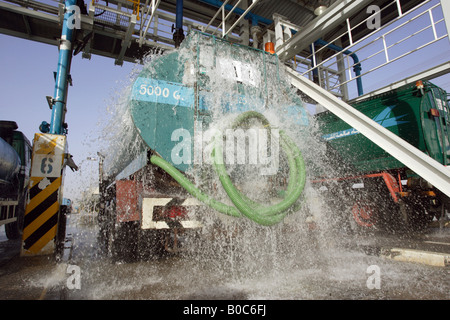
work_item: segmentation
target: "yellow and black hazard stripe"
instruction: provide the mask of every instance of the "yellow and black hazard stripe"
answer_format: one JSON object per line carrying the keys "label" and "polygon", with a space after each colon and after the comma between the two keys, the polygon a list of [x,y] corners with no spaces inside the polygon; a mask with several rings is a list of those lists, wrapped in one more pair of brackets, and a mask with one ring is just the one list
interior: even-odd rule
{"label": "yellow and black hazard stripe", "polygon": [[23,241],[23,254],[35,254],[39,252],[50,242],[54,240],[57,232],[58,216],[60,207],[59,202],[59,193],[61,185],[62,177],[50,178],[36,177],[32,177],[29,192],[30,200],[26,208],[24,220]]}

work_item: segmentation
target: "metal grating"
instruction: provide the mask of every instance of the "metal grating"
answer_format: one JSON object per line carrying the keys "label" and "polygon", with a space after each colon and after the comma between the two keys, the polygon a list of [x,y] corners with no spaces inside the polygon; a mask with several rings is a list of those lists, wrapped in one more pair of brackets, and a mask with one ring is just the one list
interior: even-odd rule
{"label": "metal grating", "polygon": [[301,27],[306,25],[315,18],[314,9],[321,5],[331,6],[331,5],[338,0],[279,0],[275,1],[271,0],[261,0],[255,7],[252,12],[258,15],[271,19],[273,19],[273,14],[275,13],[283,16],[292,23]]}
{"label": "metal grating", "polygon": [[94,17],[94,21],[97,23],[101,23],[101,24],[113,27],[116,29],[123,29],[119,27],[127,28],[130,22],[130,17],[125,15],[119,14],[118,13],[106,10],[96,7],[95,10]]}
{"label": "metal grating", "polygon": [[311,21],[315,16],[312,11],[292,1],[288,0],[266,1],[263,0],[258,3],[252,11],[253,13],[273,20],[273,14],[276,13],[283,16],[288,20],[293,23],[299,26],[305,25]]}

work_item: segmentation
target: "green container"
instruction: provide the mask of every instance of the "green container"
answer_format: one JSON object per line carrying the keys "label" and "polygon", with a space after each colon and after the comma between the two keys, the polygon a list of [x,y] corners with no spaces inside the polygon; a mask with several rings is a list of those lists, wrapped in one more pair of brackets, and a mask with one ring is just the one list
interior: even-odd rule
{"label": "green container", "polygon": [[[423,81],[423,88],[419,88],[415,85],[406,85],[397,89],[364,100],[352,105],[358,110],[381,125],[444,165],[450,163],[449,124],[449,106],[447,100],[447,92],[427,81]],[[316,116],[322,137],[346,163],[350,165],[359,172],[365,173],[404,168],[403,164],[356,130],[330,112],[324,112]]]}
{"label": "green container", "polygon": [[142,139],[146,146],[174,165],[179,170],[186,171],[199,161],[205,161],[199,154],[202,150],[197,150],[199,133],[204,134],[212,121],[218,121],[230,114],[236,114],[250,110],[263,112],[274,107],[281,123],[283,118],[295,118],[299,127],[308,125],[308,117],[299,97],[293,94],[287,81],[281,79],[279,61],[277,56],[245,46],[236,45],[224,40],[198,32],[193,32],[184,40],[180,49],[155,58],[146,65],[135,81],[132,89],[130,106],[131,116],[138,133],[136,137]]}

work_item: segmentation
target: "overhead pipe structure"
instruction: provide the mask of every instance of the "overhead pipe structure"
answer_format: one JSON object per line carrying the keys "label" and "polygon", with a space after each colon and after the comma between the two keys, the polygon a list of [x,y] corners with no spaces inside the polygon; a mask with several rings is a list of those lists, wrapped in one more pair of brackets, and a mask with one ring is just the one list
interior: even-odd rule
{"label": "overhead pipe structure", "polygon": [[[257,26],[259,22],[266,25],[270,25],[274,22],[271,20],[255,14],[251,12],[248,12],[245,16],[244,18],[252,21],[252,26]],[[222,1],[216,0],[199,0],[202,2],[210,5],[215,6],[218,8],[222,7],[223,3]],[[239,15],[245,14],[245,10],[244,10],[240,8],[236,7],[233,12]],[[229,4],[225,4],[225,9],[229,11],[233,10],[233,6]]]}
{"label": "overhead pipe structure", "polygon": [[51,102],[52,108],[51,122],[49,129],[49,133],[54,134],[62,134],[66,132],[63,124],[65,112],[65,108],[67,97],[67,90],[68,78],[72,56],[72,43],[76,20],[78,17],[72,17],[72,15],[77,14],[77,11],[70,9],[75,7],[77,0],[65,0],[65,11],[61,38],[60,40],[58,66],[56,76],[54,97]]}

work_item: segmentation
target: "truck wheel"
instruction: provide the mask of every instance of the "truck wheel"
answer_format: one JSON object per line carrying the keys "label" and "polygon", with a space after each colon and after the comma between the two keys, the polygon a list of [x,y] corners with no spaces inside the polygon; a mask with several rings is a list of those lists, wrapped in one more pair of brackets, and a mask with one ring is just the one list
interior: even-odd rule
{"label": "truck wheel", "polygon": [[97,240],[99,249],[102,254],[108,255],[109,251],[110,251],[112,239],[112,235],[114,230],[115,217],[108,215],[108,211],[105,210],[103,213],[99,213],[98,217],[99,231]]}
{"label": "truck wheel", "polygon": [[351,212],[351,224],[353,229],[366,230],[372,230],[375,226],[377,219],[377,212],[375,207],[369,203],[359,200],[354,203]]}
{"label": "truck wheel", "polygon": [[163,257],[166,253],[164,246],[165,232],[162,230],[157,230],[152,229],[148,230],[140,230],[139,238],[138,251],[138,255],[140,259],[145,260],[157,259]]}
{"label": "truck wheel", "polygon": [[5,225],[5,229],[6,235],[8,239],[13,240],[21,238],[23,231],[24,222],[24,218],[26,206],[26,201],[28,194],[28,188],[26,188],[26,190],[19,199],[19,201],[16,209],[17,211],[17,220],[11,223]]}
{"label": "truck wheel", "polygon": [[[115,208],[116,208],[114,199],[105,199],[103,207],[100,208],[97,218],[99,229],[97,240],[99,249],[101,253],[106,256],[111,256],[112,246],[115,230],[116,217],[116,213]],[[115,193],[115,190],[111,191]]]}
{"label": "truck wheel", "polygon": [[20,229],[18,221],[14,221],[16,222],[9,223],[5,225],[5,229],[6,235],[9,240],[13,240],[18,239],[20,238],[22,233]]}
{"label": "truck wheel", "polygon": [[21,229],[19,225],[20,224],[18,221],[14,221],[16,222],[9,223],[5,225],[5,229],[6,235],[9,240],[13,240],[18,239],[21,237],[22,233]]}
{"label": "truck wheel", "polygon": [[59,214],[57,229],[57,233],[55,239],[55,254],[57,261],[61,261],[62,258],[64,254],[64,249],[66,237],[66,227],[67,219],[66,210],[65,208],[61,208]]}
{"label": "truck wheel", "polygon": [[402,225],[401,230],[412,232],[423,230],[427,227],[432,220],[434,215],[429,213],[426,209],[422,202],[418,199],[403,199],[400,203],[400,212]]}
{"label": "truck wheel", "polygon": [[114,229],[112,236],[111,250],[110,250],[113,261],[134,261],[137,259],[139,234],[139,225],[137,221],[127,222],[117,223]]}

